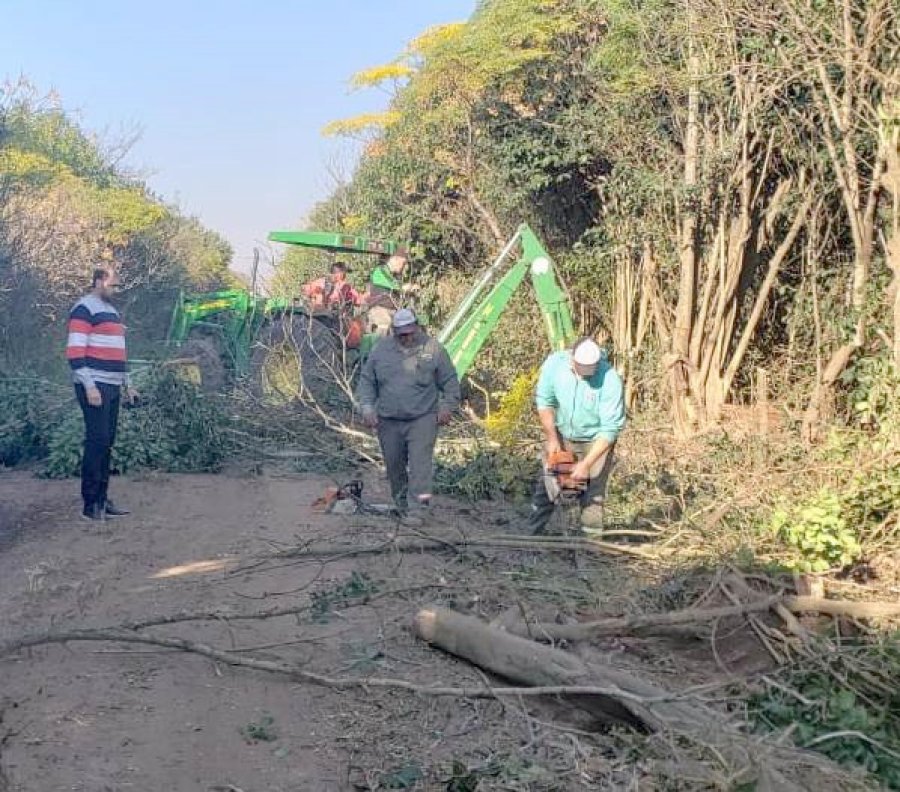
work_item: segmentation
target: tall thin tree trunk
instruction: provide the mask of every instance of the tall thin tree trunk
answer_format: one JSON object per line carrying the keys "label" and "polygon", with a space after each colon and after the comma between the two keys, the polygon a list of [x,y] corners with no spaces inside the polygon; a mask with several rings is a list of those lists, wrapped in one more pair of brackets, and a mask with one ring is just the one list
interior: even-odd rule
{"label": "tall thin tree trunk", "polygon": [[757,294],[755,302],[735,350],[722,378],[723,400],[727,394],[743,360],[774,284],[781,266],[807,219],[813,200],[813,190],[807,190],[806,196],[796,214],[789,230],[770,260],[766,276]]}
{"label": "tall thin tree trunk", "polygon": [[671,384],[673,416],[676,430],[679,434],[689,434],[696,426],[698,420],[697,407],[691,387],[690,354],[690,344],[694,315],[697,257],[697,231],[698,223],[695,190],[698,182],[699,94],[699,61],[693,50],[693,42],[689,42],[689,70],[691,81],[688,97],[688,111],[686,127],[684,163],[684,181],[687,195],[681,207],[680,259],[680,277],[674,329],[672,337],[672,351],[669,375]]}
{"label": "tall thin tree trunk", "polygon": [[[890,229],[890,236],[885,242],[885,251],[886,261],[893,276],[886,293],[888,310],[892,313],[893,324],[892,355],[896,369],[900,372],[900,99],[894,99],[892,106],[897,117],[889,124],[882,124],[882,142],[886,155],[886,166],[882,180],[885,189],[892,197]],[[895,84],[900,75],[894,74]]]}

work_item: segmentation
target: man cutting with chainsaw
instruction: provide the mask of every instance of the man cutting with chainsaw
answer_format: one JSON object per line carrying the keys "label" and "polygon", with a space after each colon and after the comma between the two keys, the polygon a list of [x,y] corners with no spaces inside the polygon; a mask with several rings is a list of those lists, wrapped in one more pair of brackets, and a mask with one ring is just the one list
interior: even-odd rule
{"label": "man cutting with chainsaw", "polygon": [[603,522],[603,503],[616,440],[625,424],[624,390],[621,378],[609,362],[600,347],[593,339],[583,338],[569,350],[552,353],[541,367],[535,400],[544,437],[544,465],[534,490],[529,526],[532,533],[540,534],[544,532],[557,504],[565,500],[580,507],[580,524],[585,533],[600,532]]}

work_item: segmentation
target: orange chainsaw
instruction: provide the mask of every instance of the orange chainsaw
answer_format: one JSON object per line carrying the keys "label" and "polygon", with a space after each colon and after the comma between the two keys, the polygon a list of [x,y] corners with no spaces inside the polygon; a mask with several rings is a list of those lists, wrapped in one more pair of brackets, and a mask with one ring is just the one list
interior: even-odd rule
{"label": "orange chainsaw", "polygon": [[575,456],[570,450],[559,450],[548,455],[545,461],[545,469],[548,494],[553,501],[564,499],[568,500],[580,497],[584,492],[587,486],[587,481],[573,479],[571,475],[577,463]]}

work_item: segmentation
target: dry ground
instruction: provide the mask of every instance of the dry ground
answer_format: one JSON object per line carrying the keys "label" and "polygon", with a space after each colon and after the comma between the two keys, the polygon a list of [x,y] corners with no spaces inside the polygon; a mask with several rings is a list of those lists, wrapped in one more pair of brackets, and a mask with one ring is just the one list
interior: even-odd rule
{"label": "dry ground", "polygon": [[[194,639],[246,656],[283,659],[329,675],[398,677],[425,684],[482,685],[486,678],[474,668],[420,644],[408,628],[418,606],[434,602],[491,618],[524,596],[575,611],[621,613],[630,609],[644,584],[639,570],[621,560],[519,552],[395,553],[335,559],[327,564],[265,559],[279,549],[316,539],[353,545],[383,542],[397,532],[396,524],[384,517],[321,515],[310,504],[331,481],[320,477],[151,476],[114,481],[115,493],[135,514],[99,527],[77,519],[77,481],[44,481],[20,472],[0,472],[0,642],[50,628],[103,626],[186,611],[249,613],[297,604],[302,613],[266,620],[185,622],[152,629],[153,634]],[[427,698],[387,691],[337,691],[172,650],[107,643],[76,643],[35,648],[0,658],[0,792],[129,790],[287,792],[365,789],[475,790],[509,790],[640,788],[641,762],[625,757],[616,736],[594,734],[595,725],[553,703]],[[674,689],[723,677],[723,670],[745,670],[767,662],[757,649],[733,639],[721,643],[715,663],[705,645],[672,646],[629,639],[574,649],[600,660],[643,669]],[[445,499],[436,510],[435,525],[446,530],[516,531],[516,514],[495,505],[469,507]],[[372,479],[365,494],[384,501],[383,482]]]}

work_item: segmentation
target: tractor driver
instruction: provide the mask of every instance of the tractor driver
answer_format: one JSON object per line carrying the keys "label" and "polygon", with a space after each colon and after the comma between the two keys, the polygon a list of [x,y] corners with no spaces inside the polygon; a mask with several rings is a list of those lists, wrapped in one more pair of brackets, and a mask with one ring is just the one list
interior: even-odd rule
{"label": "tractor driver", "polygon": [[304,285],[302,289],[303,294],[309,301],[312,309],[344,309],[361,303],[361,296],[347,279],[349,268],[344,262],[336,261],[331,265],[329,274]]}
{"label": "tractor driver", "polygon": [[411,290],[411,284],[402,284],[402,279],[409,266],[408,256],[405,250],[399,249],[386,260],[372,271],[366,293],[362,296],[362,303],[368,306],[368,326],[381,337],[389,334],[394,313],[401,304],[402,296]]}
{"label": "tractor driver", "polygon": [[[603,505],[607,483],[613,460],[613,450],[618,436],[625,424],[623,384],[620,376],[610,363],[601,347],[592,338],[582,338],[569,350],[552,353],[542,365],[536,389],[535,401],[544,437],[544,459],[563,449],[574,453],[576,463],[571,473],[571,479],[586,482],[586,487],[579,499],[581,530],[588,534],[601,532],[603,523]],[[546,468],[546,463],[535,485],[528,526],[533,535],[543,533],[554,511],[558,492]]]}

